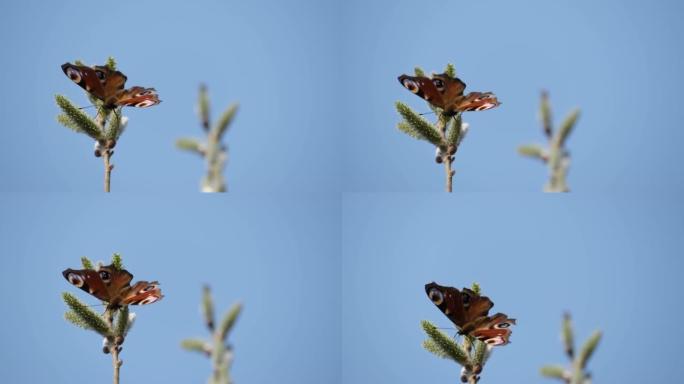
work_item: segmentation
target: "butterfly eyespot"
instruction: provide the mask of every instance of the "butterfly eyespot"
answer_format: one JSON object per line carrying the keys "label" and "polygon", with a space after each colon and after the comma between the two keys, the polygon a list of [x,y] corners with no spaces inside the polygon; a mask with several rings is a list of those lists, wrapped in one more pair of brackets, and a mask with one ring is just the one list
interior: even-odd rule
{"label": "butterfly eyespot", "polygon": [[140,301],[138,304],[141,305],[151,304],[159,300],[160,298],[156,296],[150,296]]}
{"label": "butterfly eyespot", "polygon": [[445,89],[445,85],[443,81],[440,79],[434,78],[436,79],[432,79],[432,81],[435,86],[440,92],[444,90]]}
{"label": "butterfly eyespot", "polygon": [[102,80],[106,79],[104,78],[106,77],[104,72],[100,70],[96,70],[95,73],[98,79],[102,81]]}
{"label": "butterfly eyespot", "polygon": [[441,305],[444,299],[443,293],[440,290],[436,289],[431,289],[429,293],[429,297],[432,302],[437,305]]}
{"label": "butterfly eyespot", "polygon": [[471,299],[470,295],[464,292],[462,292],[462,301],[464,305],[466,305],[470,304],[470,299]]}
{"label": "butterfly eyespot", "polygon": [[74,68],[67,68],[66,73],[69,78],[73,81],[77,83],[80,83],[81,81],[81,76],[80,71]]}
{"label": "butterfly eyespot", "polygon": [[157,102],[153,100],[145,100],[135,104],[135,107],[142,108],[144,108],[152,106],[157,104]]}
{"label": "butterfly eyespot", "polygon": [[111,277],[110,273],[106,271],[102,270],[103,271],[99,271],[99,275],[101,279],[102,279],[104,283],[108,283],[110,281]]}
{"label": "butterfly eyespot", "polygon": [[512,325],[511,324],[507,322],[503,322],[503,323],[498,324],[494,327],[498,329],[503,329],[508,328]]}
{"label": "butterfly eyespot", "polygon": [[418,85],[413,81],[409,79],[405,79],[403,82],[403,84],[405,87],[406,88],[413,93],[417,93],[419,89]]}
{"label": "butterfly eyespot", "polygon": [[83,286],[84,282],[83,278],[79,275],[74,273],[70,273],[67,278],[70,283],[75,286],[79,288]]}
{"label": "butterfly eyespot", "polygon": [[152,284],[151,284],[142,289],[141,292],[148,292],[153,290],[156,289],[156,285]]}

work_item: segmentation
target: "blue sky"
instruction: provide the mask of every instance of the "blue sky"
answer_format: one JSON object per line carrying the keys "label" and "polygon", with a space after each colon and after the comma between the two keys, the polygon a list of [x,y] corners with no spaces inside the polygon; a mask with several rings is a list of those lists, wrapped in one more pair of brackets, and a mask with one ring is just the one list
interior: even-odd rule
{"label": "blue sky", "polygon": [[[123,113],[130,118],[127,130],[119,142],[114,156],[113,191],[197,191],[205,168],[202,160],[193,155],[176,150],[174,145],[176,138],[203,134],[195,113],[198,86],[202,81],[208,85],[215,119],[231,102],[240,102],[241,108],[226,138],[230,153],[227,176],[229,189],[235,191],[329,191],[339,189],[338,130],[330,121],[335,105],[335,92],[320,85],[335,82],[338,52],[334,39],[334,7],[331,1],[165,1],[121,2],[105,6],[86,1],[49,2],[31,0],[24,2],[1,2],[0,7],[0,33],[5,50],[12,53],[12,60],[2,60],[0,78],[9,95],[0,106],[0,114],[6,119],[0,135],[0,171],[5,181],[0,189],[12,191],[101,191],[103,162],[93,156],[91,139],[75,134],[55,122],[59,110],[54,101],[54,94],[63,94],[79,105],[89,104],[83,91],[66,77],[59,66],[65,62],[80,59],[89,64],[102,63],[110,55],[117,59],[120,70],[128,76],[127,85],[155,86],[163,103],[148,109],[127,108]],[[318,103],[325,98],[331,103]]]}
{"label": "blue sky", "polygon": [[[61,270],[78,266],[80,255],[103,261],[119,251],[136,279],[160,280],[166,297],[160,304],[135,309],[140,317],[124,348],[124,383],[154,376],[159,382],[201,382],[209,375],[208,361],[177,348],[181,339],[205,334],[198,308],[203,283],[212,283],[219,310],[241,299],[246,306],[232,339],[236,348],[235,381],[243,383],[299,383],[456,382],[458,367],[422,351],[419,321],[426,318],[446,327],[448,321],[426,298],[422,286],[430,280],[459,287],[478,281],[500,310],[520,319],[510,346],[496,350],[482,380],[488,382],[543,382],[536,372],[542,364],[565,361],[558,336],[562,311],[572,310],[580,340],[599,327],[607,333],[591,366],[597,382],[668,382],[679,375],[672,360],[679,350],[676,338],[666,332],[682,314],[680,287],[684,177],[679,165],[684,113],[676,98],[682,86],[683,3],[678,1],[525,1],[383,0],[125,1],[104,5],[82,0],[0,2],[0,37],[6,58],[0,62],[3,128],[0,133],[0,240],[4,275],[0,287],[7,308],[0,332],[0,377],[10,383],[39,382],[72,383],[74,376],[109,378],[111,360],[99,352],[100,338],[64,322],[61,291],[87,296],[63,280]],[[63,74],[59,65],[76,59],[98,65],[114,55],[129,84],[157,88],[163,103],[150,109],[124,109],[130,125],[115,149],[112,196],[101,197],[103,163],[92,155],[92,141],[57,124],[54,94],[63,94],[80,106],[89,103],[82,90]],[[439,73],[450,62],[471,91],[494,91],[503,103],[498,109],[464,115],[471,128],[455,159],[454,196],[443,196],[443,170],[433,162],[434,149],[397,131],[396,100],[427,113],[427,105],[397,83],[397,76],[418,67]],[[195,108],[198,84],[208,84],[214,119],[231,103],[240,102],[239,113],[226,137],[230,156],[226,174],[230,195],[195,196],[205,169],[202,160],[174,148],[176,138],[202,135]],[[547,178],[545,166],[516,154],[517,145],[543,141],[537,116],[540,89],[549,89],[556,123],[576,106],[583,112],[568,145],[573,158],[568,183],[574,194],[548,197],[539,193]]]}
{"label": "blue sky", "polygon": [[515,195],[515,199],[493,199],[477,194],[461,194],[458,199],[436,194],[346,195],[343,205],[342,304],[343,383],[453,383],[458,381],[460,369],[455,363],[435,357],[420,346],[425,337],[419,321],[429,320],[441,327],[451,327],[450,322],[426,296],[423,285],[432,281],[461,288],[477,281],[494,303],[493,312],[501,311],[518,320],[509,345],[495,349],[482,375],[481,383],[552,383],[538,375],[541,365],[566,362],[560,339],[561,316],[566,310],[573,314],[577,340],[583,341],[597,328],[605,335],[589,366],[595,382],[614,383],[671,382],[679,375],[679,340],[667,331],[684,313],[681,306],[684,296],[679,283],[684,264],[681,258],[683,222],[681,205],[670,199],[643,199],[638,196],[595,195],[590,197],[573,194],[561,201],[553,196]]}
{"label": "blue sky", "polygon": [[572,189],[586,191],[651,191],[684,186],[684,177],[678,168],[680,144],[684,138],[681,126],[684,112],[669,101],[684,85],[681,69],[684,3],[677,1],[574,0],[474,1],[440,0],[430,2],[409,0],[382,1],[349,0],[343,10],[346,37],[342,40],[345,106],[352,112],[345,118],[343,165],[345,190],[363,192],[402,191],[440,191],[444,189],[443,168],[434,162],[434,149],[430,144],[412,139],[394,128],[400,119],[393,102],[402,101],[420,112],[430,112],[424,101],[402,88],[395,77],[420,65],[426,72],[441,72],[451,61],[468,87],[466,91],[494,91],[503,104],[497,109],[463,115],[472,127],[456,156],[454,186],[455,191],[539,191],[546,179],[546,170],[541,164],[519,156],[515,149],[521,144],[543,141],[537,117],[540,89],[549,89],[556,122],[563,118],[573,107],[581,107],[582,116],[568,143],[573,159],[568,182]]}
{"label": "blue sky", "polygon": [[206,335],[199,311],[201,285],[212,284],[219,313],[240,299],[246,307],[230,339],[237,350],[233,372],[236,382],[271,383],[275,372],[282,383],[454,382],[459,374],[457,365],[434,357],[419,346],[424,337],[418,323],[425,318],[447,328],[450,323],[426,297],[422,286],[429,281],[460,287],[477,281],[496,304],[494,308],[519,319],[510,345],[496,350],[482,378],[488,382],[546,382],[536,373],[541,364],[565,362],[559,338],[560,317],[565,310],[573,312],[578,340],[583,340],[596,328],[606,334],[590,366],[596,381],[630,383],[670,380],[678,375],[675,359],[679,350],[677,338],[662,336],[682,314],[680,303],[684,298],[678,283],[682,268],[682,208],[673,194],[653,197],[575,194],[540,198],[534,193],[494,199],[491,194],[348,194],[342,199],[311,196],[202,198],[157,197],[45,195],[4,194],[1,204],[0,235],[4,275],[0,287],[7,309],[0,332],[2,339],[0,374],[6,382],[72,382],[75,370],[85,377],[110,377],[111,360],[100,352],[100,336],[71,326],[62,317],[65,307],[59,295],[66,290],[95,305],[98,301],[68,284],[59,272],[79,265],[80,255],[107,262],[112,252],[122,253],[126,267],[140,280],[159,280],[166,298],[157,304],[133,308],[139,317],[124,347],[123,383],[154,375],[159,381],[183,383],[204,380],[210,369],[207,360],[178,348],[181,338]]}
{"label": "blue sky", "polygon": [[394,127],[399,120],[393,104],[399,100],[419,111],[428,111],[424,102],[401,87],[395,78],[419,65],[427,71],[441,71],[450,61],[471,90],[494,91],[504,103],[498,109],[465,115],[472,129],[456,157],[456,191],[539,191],[547,178],[544,166],[516,154],[517,145],[543,140],[536,117],[540,88],[549,89],[557,122],[576,106],[582,109],[581,121],[568,143],[573,159],[568,183],[573,190],[597,191],[683,189],[684,179],[676,167],[683,115],[674,96],[684,86],[681,75],[683,26],[679,21],[684,5],[678,1],[511,1],[401,0],[367,1],[301,0],[122,2],[104,9],[86,1],[28,1],[0,3],[0,38],[11,59],[2,60],[0,75],[6,96],[0,106],[5,128],[0,131],[0,172],[5,178],[0,191],[100,191],[102,175],[102,161],[93,157],[91,140],[57,125],[54,94],[64,94],[80,106],[88,103],[82,91],[63,74],[59,65],[79,58],[95,65],[114,55],[130,84],[156,87],[164,103],[149,109],[126,108],[130,125],[116,149],[112,191],[196,191],[205,166],[200,159],[174,149],[176,138],[201,134],[194,110],[199,82],[209,84],[214,115],[236,100],[242,107],[227,137],[230,153],[227,176],[230,191],[325,192],[442,191],[442,169],[434,163],[431,145],[408,138]]}
{"label": "blue sky", "polygon": [[244,309],[230,340],[236,350],[232,377],[239,383],[332,383],[339,382],[340,359],[339,202],[326,198],[288,199],[286,204],[275,198],[210,199],[186,198],[181,205],[173,198],[122,198],[51,196],[6,196],[1,201],[0,238],[4,276],[0,286],[5,307],[0,335],[2,339],[0,374],[4,383],[73,383],[74,377],[91,378],[91,382],[111,382],[111,358],[101,352],[101,336],[75,327],[62,318],[66,308],[60,292],[71,292],[89,304],[99,304],[98,300],[70,285],[60,274],[63,269],[80,267],[80,256],[109,262],[112,252],[121,252],[126,269],[135,275],[134,280],[159,280],[165,299],[151,305],[130,308],[138,315],[135,325],[125,342],[122,354],[122,383],[139,382],[144,378],[167,383],[204,383],[211,370],[208,358],[180,349],[181,339],[195,336],[208,337],[199,309],[202,285],[208,282],[213,288],[216,310],[221,314],[237,301],[244,302]]}

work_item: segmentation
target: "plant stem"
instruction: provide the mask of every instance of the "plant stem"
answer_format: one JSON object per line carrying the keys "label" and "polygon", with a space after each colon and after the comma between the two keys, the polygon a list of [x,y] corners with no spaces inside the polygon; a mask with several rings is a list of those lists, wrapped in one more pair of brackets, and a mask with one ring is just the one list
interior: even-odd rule
{"label": "plant stem", "polygon": [[110,163],[111,151],[110,149],[105,149],[103,155],[105,172],[104,179],[104,191],[108,193],[110,192],[110,187],[111,171],[113,167]]}
{"label": "plant stem", "polygon": [[114,371],[113,378],[113,384],[119,384],[119,374],[120,370],[121,362],[119,359],[119,353],[118,346],[115,346],[111,352]]}
{"label": "plant stem", "polygon": [[446,179],[446,191],[450,193],[452,192],[452,182],[453,176],[455,172],[453,171],[451,167],[452,165],[453,157],[447,153],[446,156],[443,156],[443,161],[445,165]]}
{"label": "plant stem", "polygon": [[[104,164],[105,171],[104,182],[104,191],[108,193],[110,192],[110,185],[111,171],[113,167],[110,163],[110,160],[112,153],[111,149],[104,143],[104,139],[98,142],[100,142]],[[95,119],[96,124],[100,127],[100,132],[105,133],[105,126],[107,118],[107,114],[104,109],[100,109]]]}
{"label": "plant stem", "polygon": [[[453,186],[452,188],[454,171],[452,169],[452,165],[453,159],[447,148],[440,148],[440,152],[442,157],[442,160],[445,165],[446,185],[446,191],[450,193],[452,192]],[[447,143],[446,132],[447,128],[450,117],[440,115],[437,122],[436,126],[440,134],[443,143]]]}
{"label": "plant stem", "polygon": [[[116,340],[114,336],[108,336],[109,351],[112,355],[113,373],[113,384],[119,384],[120,368],[122,364],[121,359],[120,361],[119,356],[120,346],[114,341]],[[116,311],[116,309],[106,308],[104,316],[108,325],[110,329],[114,329],[113,320],[114,314]]]}

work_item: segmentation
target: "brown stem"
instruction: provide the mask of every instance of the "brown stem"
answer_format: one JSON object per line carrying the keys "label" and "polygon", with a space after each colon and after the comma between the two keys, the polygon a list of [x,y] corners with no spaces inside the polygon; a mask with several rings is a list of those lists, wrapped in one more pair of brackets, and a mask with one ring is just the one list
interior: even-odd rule
{"label": "brown stem", "polygon": [[113,384],[119,384],[119,382],[120,368],[122,363],[120,359],[119,358],[119,349],[118,345],[116,345],[111,349],[113,367],[114,371],[113,378]]}
{"label": "brown stem", "polygon": [[109,148],[105,148],[103,156],[104,162],[105,173],[104,178],[104,191],[106,192],[110,192],[110,186],[111,172],[114,166],[110,164],[110,160],[112,152]]}
{"label": "brown stem", "polygon": [[446,136],[447,124],[450,118],[440,114],[436,126],[440,134],[443,148],[440,148],[440,152],[442,157],[442,161],[445,165],[446,185],[446,191],[450,193],[452,192],[452,183],[454,172],[452,169],[453,158],[446,147],[447,140]]}
{"label": "brown stem", "polygon": [[[110,140],[99,139],[99,147],[102,152],[103,159],[104,163],[105,172],[104,181],[104,191],[108,193],[110,190],[110,184],[111,172],[113,167],[110,163],[110,159],[113,153],[112,150],[113,145],[110,146]],[[105,130],[105,126],[107,119],[107,114],[104,109],[99,110],[95,120],[104,136]]]}
{"label": "brown stem", "polygon": [[[120,349],[120,345],[117,341],[116,336],[107,336],[108,344],[109,348],[109,352],[112,356],[113,372],[113,384],[119,384],[119,376],[120,369],[122,362],[119,358]],[[105,319],[110,329],[114,330],[114,323],[113,319],[115,314],[117,310],[112,308],[106,308],[104,315]]]}
{"label": "brown stem", "polygon": [[445,164],[446,182],[446,191],[451,193],[452,191],[452,184],[453,176],[455,172],[452,169],[452,167],[453,157],[447,153],[446,156],[443,156],[443,163]]}

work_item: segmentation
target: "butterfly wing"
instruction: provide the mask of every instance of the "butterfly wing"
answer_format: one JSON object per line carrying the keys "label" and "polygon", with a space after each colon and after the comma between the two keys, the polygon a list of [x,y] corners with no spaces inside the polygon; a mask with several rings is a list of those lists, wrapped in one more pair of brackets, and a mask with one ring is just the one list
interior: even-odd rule
{"label": "butterfly wing", "polygon": [[444,109],[451,111],[452,107],[463,98],[463,93],[466,87],[466,84],[458,78],[454,78],[445,73],[433,75],[432,80],[433,83],[437,89],[442,95],[444,102]]}
{"label": "butterfly wing", "polygon": [[106,66],[99,66],[91,67],[75,65],[66,62],[62,67],[63,71],[69,78],[95,97],[103,101],[106,107],[111,108],[115,106],[116,95],[124,88],[127,77],[119,71],[115,71]]}
{"label": "butterfly wing", "polygon": [[70,283],[112,306],[127,305],[139,305],[150,304],[159,300],[163,297],[157,281],[152,282],[140,281],[131,286],[130,285],[133,275],[126,270],[122,269],[117,269],[112,265],[100,267],[98,270],[87,269],[79,270],[68,269],[63,271],[63,275]]}
{"label": "butterfly wing", "polygon": [[425,285],[425,289],[428,296],[431,300],[459,329],[461,334],[470,334],[478,322],[483,320],[487,320],[487,314],[494,304],[488,297],[479,295],[467,288],[463,288],[460,292],[457,288],[441,286],[433,282]]}
{"label": "butterfly wing", "polygon": [[126,270],[122,269],[118,269],[112,265],[107,266],[103,266],[98,269],[99,274],[109,293],[110,300],[108,300],[109,303],[115,306],[120,304],[122,292],[126,291],[130,287],[130,283],[134,276]]}
{"label": "butterfly wing", "polygon": [[486,319],[488,321],[483,322],[472,332],[472,336],[489,345],[496,346],[505,345],[509,343],[509,338],[512,333],[511,326],[516,324],[516,320],[508,318],[508,316],[502,313],[498,313]]}
{"label": "butterfly wing", "polygon": [[399,82],[408,90],[422,98],[434,106],[440,108],[445,108],[445,103],[442,94],[435,85],[435,84],[431,78],[420,76],[415,77],[404,75],[398,77]]}
{"label": "butterfly wing", "polygon": [[127,90],[120,90],[116,96],[115,105],[144,108],[156,105],[161,102],[154,88],[146,88],[138,86],[135,86]]}
{"label": "butterfly wing", "polygon": [[99,299],[114,305],[118,305],[120,301],[121,292],[127,289],[133,277],[128,271],[116,269],[113,265],[100,267],[98,270],[87,269],[79,270],[68,269],[63,272],[63,276],[72,284]]}
{"label": "butterfly wing", "polygon": [[102,80],[101,80],[104,90],[104,98],[105,106],[110,107],[115,107],[117,95],[124,88],[127,78],[122,72],[112,70],[106,66],[95,66],[94,69],[102,74]]}
{"label": "butterfly wing", "polygon": [[144,281],[139,281],[134,284],[126,293],[122,299],[122,305],[142,305],[151,304],[160,300],[163,298],[159,284],[157,281],[150,282]]}
{"label": "butterfly wing", "polygon": [[492,301],[488,297],[479,295],[470,289],[464,287],[461,294],[465,311],[464,318],[467,323],[482,317],[486,317],[489,311],[494,305]]}
{"label": "butterfly wing", "polygon": [[493,302],[488,297],[479,295],[473,291],[467,288],[463,288],[461,294],[464,307],[464,318],[462,326],[460,328],[459,334],[465,335],[466,334],[470,334],[478,325],[481,322],[488,319],[487,315],[489,311],[493,306]]}
{"label": "butterfly wing", "polygon": [[431,301],[460,329],[465,323],[465,309],[463,303],[461,293],[457,288],[441,286],[433,282],[425,285],[426,292]]}
{"label": "butterfly wing", "polygon": [[66,280],[73,285],[101,300],[109,302],[110,298],[110,292],[97,271],[89,269],[78,270],[70,269],[65,269],[62,273]]}
{"label": "butterfly wing", "polygon": [[496,107],[501,104],[493,93],[489,92],[472,92],[468,94],[454,106],[455,110],[460,112],[469,111],[481,111],[491,109]]}
{"label": "butterfly wing", "polygon": [[82,88],[97,98],[104,101],[106,97],[105,88],[103,85],[104,76],[104,72],[86,66],[74,65],[70,63],[66,63],[61,66],[64,73],[73,81]]}

